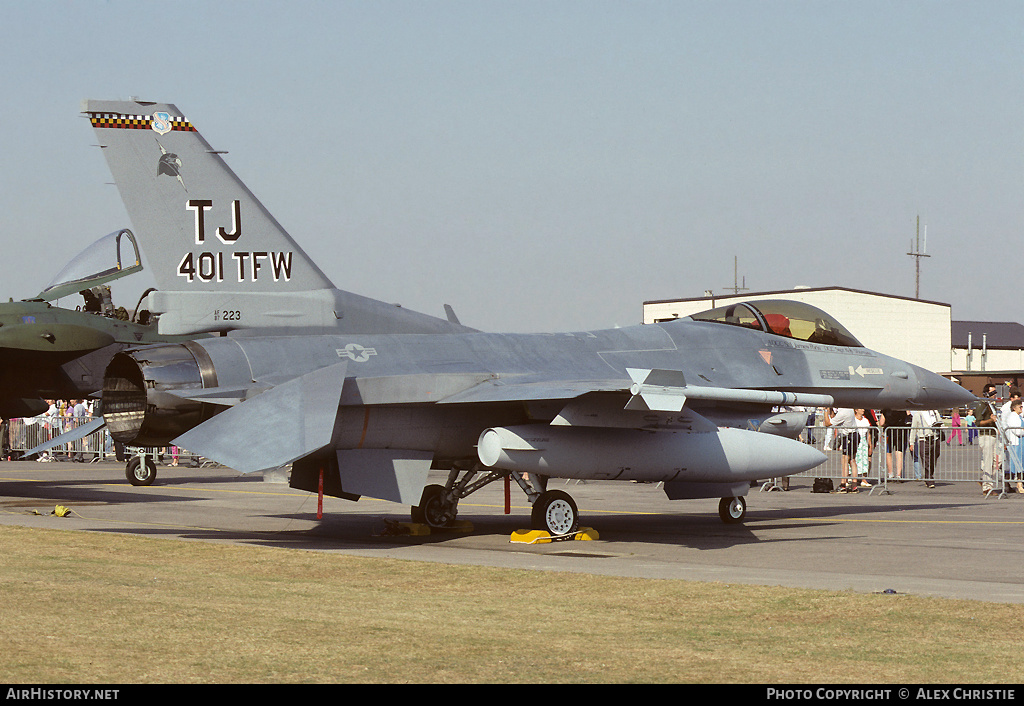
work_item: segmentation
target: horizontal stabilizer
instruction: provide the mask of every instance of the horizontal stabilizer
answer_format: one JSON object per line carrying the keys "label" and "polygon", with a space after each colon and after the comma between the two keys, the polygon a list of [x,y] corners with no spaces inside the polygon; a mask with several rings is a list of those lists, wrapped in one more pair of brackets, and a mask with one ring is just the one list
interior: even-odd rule
{"label": "horizontal stabilizer", "polygon": [[64,433],[25,452],[23,456],[28,457],[71,442],[79,440],[100,429],[105,425],[104,419],[100,417]]}
{"label": "horizontal stabilizer", "polygon": [[347,360],[335,365],[319,369],[284,383],[217,415],[175,439],[174,444],[243,473],[249,473],[283,466],[329,445],[331,441],[347,367]]}

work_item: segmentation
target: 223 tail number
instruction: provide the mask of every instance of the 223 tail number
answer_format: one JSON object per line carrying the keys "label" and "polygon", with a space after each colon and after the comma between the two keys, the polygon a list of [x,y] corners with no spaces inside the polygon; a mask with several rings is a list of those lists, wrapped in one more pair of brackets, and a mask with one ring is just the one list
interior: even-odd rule
{"label": "223 tail number", "polygon": [[241,314],[240,310],[214,310],[214,321],[241,321]]}

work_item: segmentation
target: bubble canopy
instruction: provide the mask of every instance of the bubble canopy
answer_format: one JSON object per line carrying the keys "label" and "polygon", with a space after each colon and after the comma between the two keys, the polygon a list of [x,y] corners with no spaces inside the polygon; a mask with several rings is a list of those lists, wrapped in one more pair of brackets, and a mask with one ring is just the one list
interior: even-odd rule
{"label": "bubble canopy", "polygon": [[864,347],[842,324],[829,314],[809,304],[788,300],[759,300],[727,305],[689,316],[692,320],[719,323],[755,329],[792,339],[829,345],[848,347]]}
{"label": "bubble canopy", "polygon": [[52,301],[123,277],[143,269],[139,250],[133,234],[127,229],[121,229],[102,237],[86,248],[65,265],[46,288],[36,297],[37,300]]}

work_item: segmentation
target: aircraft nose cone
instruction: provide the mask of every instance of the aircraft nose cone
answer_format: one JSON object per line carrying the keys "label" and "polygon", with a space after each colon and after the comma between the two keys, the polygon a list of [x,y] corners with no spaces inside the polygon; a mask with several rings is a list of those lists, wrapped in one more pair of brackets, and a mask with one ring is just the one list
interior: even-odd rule
{"label": "aircraft nose cone", "polygon": [[915,400],[915,407],[930,409],[942,409],[973,404],[976,399],[974,395],[958,384],[923,368],[916,366],[911,366],[917,379],[919,393]]}

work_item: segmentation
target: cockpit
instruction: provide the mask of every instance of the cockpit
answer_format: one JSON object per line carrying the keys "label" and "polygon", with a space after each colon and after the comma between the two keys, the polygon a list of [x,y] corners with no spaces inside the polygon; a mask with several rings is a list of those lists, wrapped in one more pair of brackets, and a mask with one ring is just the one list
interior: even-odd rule
{"label": "cockpit", "polygon": [[[143,269],[139,248],[131,231],[127,229],[121,229],[98,239],[69,261],[43,290],[37,296],[25,301],[52,302],[70,295],[79,294],[84,298],[84,305],[80,306],[80,310],[126,321],[130,319],[129,312],[122,306],[114,307],[109,283],[139,271]],[[144,324],[151,324],[149,312],[140,310],[141,302],[151,290],[147,290],[139,301],[133,321]]]}
{"label": "cockpit", "polygon": [[52,301],[105,284],[143,269],[140,254],[133,234],[127,229],[121,229],[105,236],[96,241],[72,259],[39,294],[35,299],[45,301]]}
{"label": "cockpit", "polygon": [[861,343],[841,324],[830,315],[818,308],[802,302],[786,300],[761,300],[757,301],[730,304],[690,316],[692,320],[719,323],[755,329],[792,339],[829,345],[849,347],[863,347]]}

